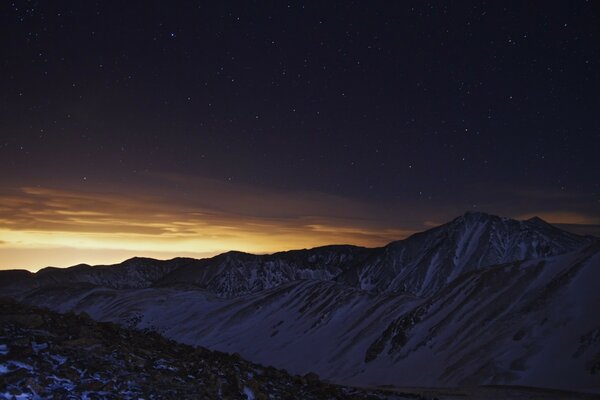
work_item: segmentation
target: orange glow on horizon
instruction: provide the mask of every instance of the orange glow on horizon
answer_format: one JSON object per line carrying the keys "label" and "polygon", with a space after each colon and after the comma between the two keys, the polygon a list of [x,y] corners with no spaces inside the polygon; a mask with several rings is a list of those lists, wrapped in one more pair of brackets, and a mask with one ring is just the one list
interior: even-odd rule
{"label": "orange glow on horizon", "polygon": [[[241,210],[227,213],[213,207],[196,207],[168,201],[164,198],[148,195],[130,195],[126,197],[113,194],[69,191],[35,187],[24,187],[9,195],[0,195],[0,269],[17,268],[36,270],[46,266],[64,267],[80,263],[99,264],[115,263],[132,256],[146,256],[163,259],[185,256],[200,258],[232,250],[256,253],[267,253],[298,248],[306,248],[335,243],[349,243],[366,246],[378,246],[409,235],[412,231],[369,226],[363,220],[356,224],[348,218],[324,216],[335,206],[346,207],[351,214],[357,206],[344,200],[317,196],[298,202],[297,196],[289,199],[275,198],[271,215],[249,215]],[[256,202],[255,193],[241,193],[237,196],[241,204]],[[294,202],[315,215],[300,215]]]}
{"label": "orange glow on horizon", "polygon": [[[459,214],[451,210],[442,210],[424,219],[420,205],[400,204],[396,208],[379,206],[328,194],[312,192],[282,192],[200,178],[162,175],[136,186],[107,190],[85,186],[76,189],[33,186],[0,188],[0,269],[24,268],[34,271],[47,266],[65,267],[81,263],[93,264],[113,264],[135,256],[168,259],[178,257],[201,258],[232,250],[261,254],[293,249],[308,248],[332,244],[351,244],[369,247],[381,246],[443,223]],[[575,224],[599,224],[598,220],[586,214],[569,211],[545,211],[537,214],[550,223]],[[518,219],[527,219],[535,214],[516,214]]]}

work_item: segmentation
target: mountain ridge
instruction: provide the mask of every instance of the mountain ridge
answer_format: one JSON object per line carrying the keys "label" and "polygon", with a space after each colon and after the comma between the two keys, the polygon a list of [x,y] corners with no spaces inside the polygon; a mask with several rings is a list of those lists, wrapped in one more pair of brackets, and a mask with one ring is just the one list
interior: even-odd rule
{"label": "mountain ridge", "polygon": [[508,263],[466,273],[432,296],[424,297],[393,293],[374,293],[333,281],[299,280],[261,291],[233,298],[222,298],[205,289],[165,287],[140,289],[114,289],[82,285],[42,288],[22,294],[17,299],[29,304],[44,305],[60,312],[86,312],[96,320],[115,322],[127,327],[155,331],[176,341],[230,353],[235,352],[254,362],[276,366],[297,374],[313,371],[333,382],[366,386],[393,384],[408,386],[446,386],[491,384],[535,386],[574,390],[595,390],[595,376],[600,370],[600,327],[595,306],[600,303],[600,294],[594,286],[600,277],[600,244],[595,243],[572,253],[533,260]]}
{"label": "mountain ridge", "polygon": [[538,219],[518,221],[480,213],[467,213],[444,224],[376,249],[339,245],[261,255],[231,251],[206,259],[178,258],[164,261],[136,257],[114,266],[80,266],[64,270],[52,269],[37,274],[14,272],[0,273],[0,291],[26,304],[43,305],[60,312],[85,312],[97,320],[115,322],[130,328],[154,331],[179,342],[226,352],[237,352],[253,362],[272,365],[297,373],[315,372],[333,382],[371,386],[392,384],[431,386],[498,384],[542,386],[560,389],[598,391],[593,382],[600,371],[600,324],[596,311],[600,296],[594,284],[600,279],[600,240],[564,232]]}
{"label": "mountain ridge", "polygon": [[[231,250],[210,258],[196,259],[179,257],[168,260],[158,260],[142,257],[133,257],[118,264],[94,266],[82,264],[67,268],[47,267],[31,275],[21,274],[19,282],[32,288],[48,285],[54,282],[86,282],[106,287],[125,288],[182,285],[193,285],[211,290],[222,297],[233,297],[266,289],[298,279],[334,280],[366,290],[377,292],[411,293],[418,295],[432,294],[464,272],[504,262],[530,259],[546,255],[557,255],[572,251],[597,239],[593,237],[576,235],[559,229],[537,217],[522,222],[471,210],[447,223],[376,248],[368,248],[351,245],[328,245],[307,249],[291,250],[259,255]],[[9,274],[5,271],[0,271],[0,278]]]}

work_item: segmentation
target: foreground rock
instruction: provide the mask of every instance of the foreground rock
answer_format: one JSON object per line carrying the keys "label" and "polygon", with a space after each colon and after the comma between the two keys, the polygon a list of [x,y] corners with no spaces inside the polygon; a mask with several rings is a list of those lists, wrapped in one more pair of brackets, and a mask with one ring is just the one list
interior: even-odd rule
{"label": "foreground rock", "polygon": [[303,376],[292,376],[284,371],[247,362],[235,354],[231,355],[176,343],[153,333],[128,330],[111,323],[97,323],[84,314],[60,314],[0,299],[0,398],[9,399],[139,399],[383,399],[425,399],[421,395],[396,393],[373,390],[367,391],[324,383],[314,374]]}

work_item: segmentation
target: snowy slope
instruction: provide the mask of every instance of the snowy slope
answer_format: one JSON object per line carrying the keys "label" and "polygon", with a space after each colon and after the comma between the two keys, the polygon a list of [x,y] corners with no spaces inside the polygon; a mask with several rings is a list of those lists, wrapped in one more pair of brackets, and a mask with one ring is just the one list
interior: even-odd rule
{"label": "snowy slope", "polygon": [[[361,378],[369,381],[387,378],[406,384],[416,379],[425,385],[445,382],[461,385],[488,383],[573,388],[599,391],[598,378],[600,371],[600,292],[596,289],[600,278],[600,245],[594,244],[577,252],[555,257],[501,265],[463,275],[453,283],[412,310],[391,322],[383,333],[370,347],[367,358],[369,366]],[[395,366],[404,366],[404,372],[400,377],[392,371]]]}
{"label": "snowy slope", "polygon": [[[174,342],[158,335],[124,329],[113,324],[97,323],[85,315],[59,314],[0,298],[0,400],[52,400],[56,399],[81,400],[197,399],[244,400],[290,399],[417,400],[432,400],[434,396],[419,396],[409,393],[347,387],[325,383],[312,373],[305,376],[293,376],[281,370],[250,363],[236,355],[225,354]],[[555,393],[545,392],[547,400],[557,400]],[[524,392],[511,398],[523,399]],[[577,399],[587,399],[581,395]]]}
{"label": "snowy slope", "polygon": [[143,329],[152,329],[178,341],[240,354],[251,361],[283,367],[294,373],[316,372],[322,377],[338,382],[365,385],[385,384],[427,386],[431,385],[516,384],[582,390],[598,390],[597,379],[600,368],[600,318],[597,312],[600,300],[597,284],[600,280],[600,245],[594,244],[568,254],[494,266],[465,273],[436,294],[424,298],[388,293],[375,294],[334,282],[314,280],[300,280],[256,293],[225,299],[205,290],[168,287],[118,290],[108,288],[75,286],[42,288],[22,296],[23,301],[47,306],[60,311],[86,311],[95,319],[113,321]]}
{"label": "snowy slope", "polygon": [[[26,296],[23,300],[36,304],[44,304],[60,312],[85,311],[96,319],[118,322],[131,327],[152,329],[184,343],[199,344],[221,351],[236,352],[253,361],[285,368],[293,372],[314,371],[328,378],[328,370],[351,375],[363,364],[364,353],[370,344],[399,313],[417,300],[403,295],[380,296],[334,283],[311,280],[300,280],[270,290],[231,299],[222,299],[209,292],[200,290],[179,290],[171,288],[154,288],[135,290],[120,290],[76,286],[42,289]],[[355,366],[346,365],[350,355]]]}

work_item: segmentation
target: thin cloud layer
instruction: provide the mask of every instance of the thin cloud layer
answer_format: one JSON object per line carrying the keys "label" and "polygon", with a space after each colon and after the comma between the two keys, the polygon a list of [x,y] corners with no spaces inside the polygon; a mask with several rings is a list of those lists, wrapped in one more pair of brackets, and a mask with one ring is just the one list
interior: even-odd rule
{"label": "thin cloud layer", "polygon": [[[324,193],[283,191],[189,176],[157,174],[142,176],[138,182],[125,186],[103,185],[73,187],[63,186],[48,187],[33,185],[0,189],[0,268],[17,268],[38,269],[46,265],[66,266],[84,262],[92,264],[113,263],[132,256],[146,256],[166,259],[181,256],[204,257],[231,250],[262,253],[340,243],[346,243],[371,247],[383,245],[448,221],[468,209],[449,209],[441,206],[400,203],[394,204],[372,204]],[[505,210],[490,202],[482,210],[526,220],[535,215],[574,232],[593,233],[600,221],[589,213],[549,208],[536,213],[522,212],[526,204],[521,209]],[[576,199],[568,198],[569,204],[576,204]],[[521,197],[536,196],[537,191]],[[501,203],[503,197],[495,196]]]}
{"label": "thin cloud layer", "polygon": [[[341,198],[313,193],[290,194],[259,192],[255,189],[239,190],[232,196],[231,190],[208,181],[201,185],[197,182],[189,187],[184,196],[177,198],[168,193],[127,193],[121,194],[38,187],[24,187],[0,193],[0,235],[3,267],[32,267],[23,263],[22,257],[10,257],[11,251],[31,249],[43,250],[47,255],[58,248],[67,253],[76,250],[88,250],[96,262],[103,260],[97,254],[103,252],[110,256],[104,262],[115,262],[114,255],[128,253],[135,255],[159,254],[166,258],[184,255],[205,256],[233,249],[259,253],[337,243],[354,243],[367,246],[377,246],[406,236],[414,231],[378,226],[369,220],[353,217],[371,213],[367,206]],[[193,190],[193,199],[188,197]]]}

